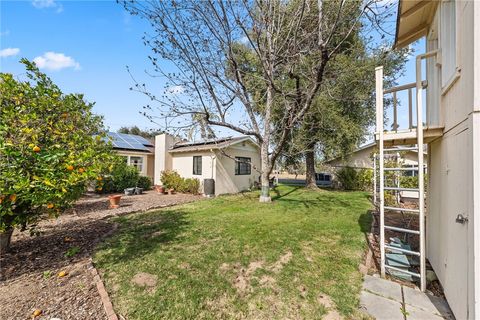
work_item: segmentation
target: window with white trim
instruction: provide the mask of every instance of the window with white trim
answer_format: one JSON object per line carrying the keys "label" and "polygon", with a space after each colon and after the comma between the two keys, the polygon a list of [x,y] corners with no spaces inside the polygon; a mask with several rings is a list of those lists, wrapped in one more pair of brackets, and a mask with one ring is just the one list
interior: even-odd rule
{"label": "window with white trim", "polygon": [[445,87],[455,75],[457,65],[456,64],[456,11],[455,7],[456,5],[455,0],[443,0],[441,6],[441,18],[440,39],[442,63],[441,73],[442,83],[442,87]]}
{"label": "window with white trim", "polygon": [[143,157],[135,156],[130,156],[130,165],[136,167],[139,172],[143,172]]}
{"label": "window with white trim", "polygon": [[202,156],[193,156],[193,175],[202,175]]}

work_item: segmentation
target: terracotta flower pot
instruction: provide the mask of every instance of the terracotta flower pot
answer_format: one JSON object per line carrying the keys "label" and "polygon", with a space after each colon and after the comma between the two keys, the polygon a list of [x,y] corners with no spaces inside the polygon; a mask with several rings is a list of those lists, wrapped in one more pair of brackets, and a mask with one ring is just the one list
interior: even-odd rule
{"label": "terracotta flower pot", "polygon": [[164,194],[165,192],[165,187],[160,185],[155,185],[155,188],[157,193]]}
{"label": "terracotta flower pot", "polygon": [[114,196],[109,196],[110,205],[109,208],[112,209],[119,208],[120,205],[119,204],[121,199],[121,195],[112,195]]}

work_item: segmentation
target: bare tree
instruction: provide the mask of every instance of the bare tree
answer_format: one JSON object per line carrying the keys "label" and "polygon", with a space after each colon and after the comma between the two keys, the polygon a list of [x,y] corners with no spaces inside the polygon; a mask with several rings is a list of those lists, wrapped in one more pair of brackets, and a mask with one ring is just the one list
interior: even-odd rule
{"label": "bare tree", "polygon": [[[347,0],[299,0],[289,1],[273,0],[203,1],[181,0],[149,1],[123,1],[123,6],[133,15],[137,15],[148,20],[154,31],[144,36],[144,44],[150,47],[153,53],[149,58],[154,65],[155,76],[166,78],[167,84],[165,92],[158,96],[148,90],[145,84],[136,83],[133,89],[148,95],[157,105],[146,107],[145,116],[167,128],[185,129],[191,127],[193,119],[202,119],[208,126],[221,127],[254,137],[261,147],[261,202],[270,201],[269,190],[269,176],[293,128],[302,122],[321,86],[327,63],[349,39],[353,31],[360,26],[366,14],[377,14],[371,7],[376,1]],[[280,121],[281,125],[274,126],[273,121]],[[273,133],[280,138],[273,140]]]}

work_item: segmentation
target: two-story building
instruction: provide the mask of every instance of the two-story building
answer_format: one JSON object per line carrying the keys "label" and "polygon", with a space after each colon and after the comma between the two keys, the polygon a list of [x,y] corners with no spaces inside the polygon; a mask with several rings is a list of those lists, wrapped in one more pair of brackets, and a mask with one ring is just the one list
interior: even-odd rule
{"label": "two-story building", "polygon": [[[425,52],[416,57],[416,82],[392,88],[383,88],[383,72],[381,67],[376,69],[377,117],[376,139],[381,156],[388,154],[393,146],[420,150],[425,143],[428,147],[428,185],[423,185],[425,179],[419,179],[419,186],[413,190],[420,194],[420,208],[414,212],[419,216],[419,230],[396,230],[385,224],[384,217],[393,211],[401,211],[397,208],[386,207],[383,202],[383,192],[401,192],[397,188],[386,185],[380,176],[379,209],[380,213],[382,274],[397,270],[385,262],[385,253],[394,251],[385,240],[384,230],[419,235],[419,247],[415,250],[402,250],[405,254],[418,257],[421,263],[418,271],[405,271],[418,280],[422,291],[426,288],[425,270],[427,258],[438,277],[450,306],[457,319],[480,319],[480,1],[465,1],[443,0],[435,1],[399,0],[395,47],[404,47],[423,37],[426,43]],[[387,95],[396,100],[403,94],[408,103],[401,105],[393,104],[393,110],[384,110],[383,100]],[[408,114],[408,123],[402,128],[397,121],[399,113]],[[418,152],[419,168],[424,166],[423,152]],[[381,160],[381,175],[387,170]],[[384,115],[394,124],[384,122]],[[424,207],[423,198],[426,187],[427,191]],[[419,170],[419,175],[423,177],[423,170]]]}

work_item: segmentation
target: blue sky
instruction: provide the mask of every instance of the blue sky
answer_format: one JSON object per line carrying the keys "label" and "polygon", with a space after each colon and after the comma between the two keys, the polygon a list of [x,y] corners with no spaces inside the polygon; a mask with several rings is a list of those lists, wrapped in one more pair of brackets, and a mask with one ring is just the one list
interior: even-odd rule
{"label": "blue sky", "polygon": [[[122,126],[136,125],[142,128],[155,128],[155,125],[139,113],[144,105],[150,102],[143,94],[128,90],[134,84],[126,69],[127,64],[139,83],[146,82],[151,90],[157,92],[163,91],[164,85],[161,80],[148,77],[144,71],[152,69],[147,57],[150,52],[143,44],[141,38],[144,32],[150,30],[150,25],[143,20],[130,16],[116,1],[84,1],[27,0],[23,1],[0,1],[0,71],[12,73],[21,79],[24,69],[18,61],[22,56],[34,61],[66,92],[84,93],[88,101],[97,102],[93,111],[104,116],[106,126],[115,131]],[[414,82],[413,58],[407,65],[407,74],[400,79],[401,83]],[[405,120],[406,113],[399,113],[401,122]],[[414,47],[420,50],[425,45],[421,42]]]}
{"label": "blue sky", "polygon": [[22,76],[24,69],[18,61],[23,57],[40,62],[45,72],[66,92],[84,93],[88,101],[96,101],[94,111],[105,116],[105,123],[110,129],[115,130],[124,125],[137,125],[142,128],[154,126],[143,116],[138,113],[147,100],[143,95],[129,90],[133,83],[126,69],[126,64],[140,81],[148,81],[152,87],[163,88],[163,84],[145,75],[144,70],[150,68],[150,62],[146,59],[149,52],[140,39],[149,26],[143,20],[129,16],[122,6],[112,1],[70,1],[56,2],[51,0],[39,1],[2,1],[0,3],[0,49],[14,49],[3,53],[8,56],[0,57],[0,71]]}

